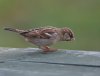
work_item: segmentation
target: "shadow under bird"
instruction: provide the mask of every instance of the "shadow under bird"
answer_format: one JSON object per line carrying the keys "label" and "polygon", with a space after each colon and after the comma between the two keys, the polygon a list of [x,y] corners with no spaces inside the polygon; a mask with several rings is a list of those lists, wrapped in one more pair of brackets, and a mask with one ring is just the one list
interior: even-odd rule
{"label": "shadow under bird", "polygon": [[24,37],[26,41],[27,41],[37,46],[41,49],[42,49],[44,53],[51,52],[53,52],[57,50],[58,49],[50,48],[49,46],[57,42],[62,41],[71,41],[75,39],[74,36],[74,34],[71,29],[67,28],[68,27],[60,28],[54,27],[50,26],[52,27],[43,27],[35,28],[27,30],[16,29],[7,27],[3,29],[10,31],[15,32]]}

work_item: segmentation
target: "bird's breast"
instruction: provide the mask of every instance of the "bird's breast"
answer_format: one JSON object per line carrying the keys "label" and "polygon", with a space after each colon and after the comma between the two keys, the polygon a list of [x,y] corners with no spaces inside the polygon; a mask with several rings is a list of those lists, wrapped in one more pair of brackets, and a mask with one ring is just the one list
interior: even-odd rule
{"label": "bird's breast", "polygon": [[57,41],[53,40],[47,39],[33,39],[31,40],[30,41],[30,42],[38,46],[48,46],[53,44]]}
{"label": "bird's breast", "polygon": [[49,46],[59,41],[60,39],[59,35],[58,34],[54,34],[53,36],[52,34],[52,37],[48,39],[38,38],[27,38],[27,40],[33,44],[34,44],[38,46]]}

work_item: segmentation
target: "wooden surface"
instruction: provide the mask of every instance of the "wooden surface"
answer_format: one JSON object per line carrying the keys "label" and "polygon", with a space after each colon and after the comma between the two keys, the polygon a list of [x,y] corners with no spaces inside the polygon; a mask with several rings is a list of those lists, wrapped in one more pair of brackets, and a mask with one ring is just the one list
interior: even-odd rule
{"label": "wooden surface", "polygon": [[59,50],[59,51],[46,54],[41,53],[40,50],[41,49],[33,48],[0,48],[0,76],[100,76],[100,52],[96,52],[88,51],[90,52],[85,51],[69,50]]}

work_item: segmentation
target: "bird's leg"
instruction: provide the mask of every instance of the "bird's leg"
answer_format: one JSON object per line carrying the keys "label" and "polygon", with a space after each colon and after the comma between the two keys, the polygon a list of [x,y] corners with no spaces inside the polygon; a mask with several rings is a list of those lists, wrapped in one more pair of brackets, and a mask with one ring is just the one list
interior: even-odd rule
{"label": "bird's leg", "polygon": [[51,48],[47,46],[42,46],[41,49],[42,49],[44,53],[50,52],[54,52],[58,50],[57,49]]}

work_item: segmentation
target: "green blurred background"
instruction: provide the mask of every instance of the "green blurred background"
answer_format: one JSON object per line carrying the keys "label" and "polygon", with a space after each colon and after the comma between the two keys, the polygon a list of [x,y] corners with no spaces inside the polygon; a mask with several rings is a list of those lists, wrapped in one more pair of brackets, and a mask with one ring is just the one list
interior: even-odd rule
{"label": "green blurred background", "polygon": [[61,42],[54,45],[52,46],[54,47],[64,49],[82,50],[92,50],[99,51],[100,49],[100,0],[0,0],[0,47],[21,47],[19,48],[28,47],[36,47],[33,45],[28,44],[30,43],[25,42],[23,38],[15,33],[10,32],[3,30],[3,27],[12,27],[16,28],[27,29],[36,27],[47,26],[65,27],[68,27],[72,29],[74,31],[76,40],[75,41],[67,42]]}

